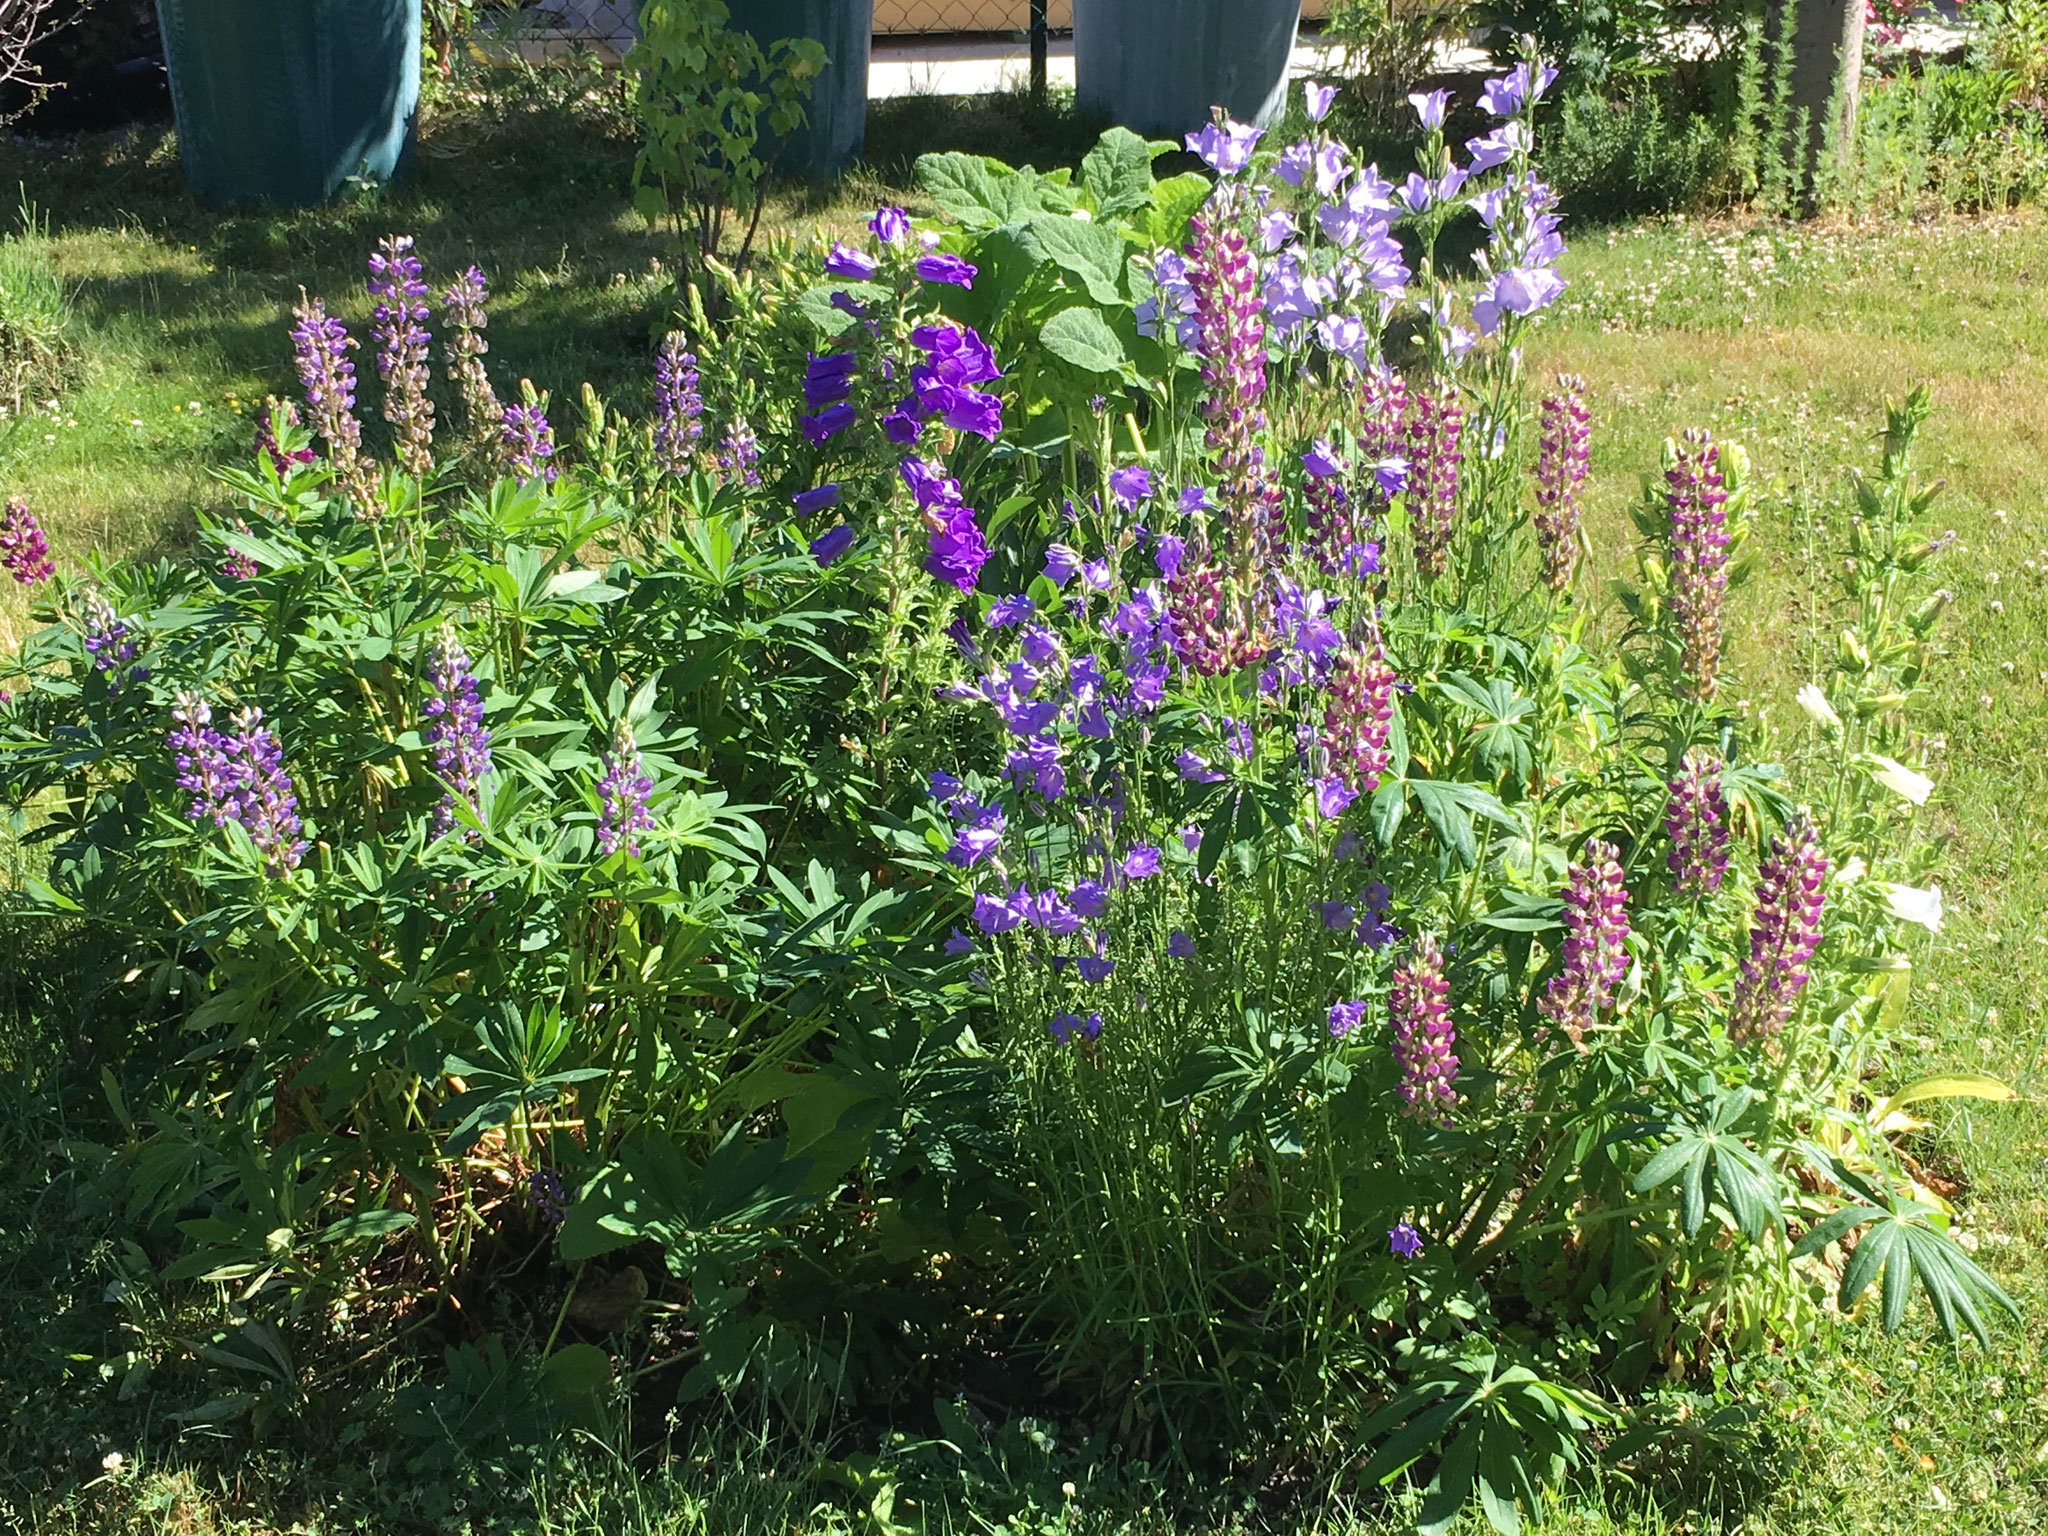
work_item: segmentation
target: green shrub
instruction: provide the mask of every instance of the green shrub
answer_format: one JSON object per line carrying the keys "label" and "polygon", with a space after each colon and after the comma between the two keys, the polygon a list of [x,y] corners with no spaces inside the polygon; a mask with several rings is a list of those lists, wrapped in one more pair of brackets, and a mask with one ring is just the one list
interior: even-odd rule
{"label": "green shrub", "polygon": [[[1906,1014],[1915,928],[1940,921],[1913,714],[1935,677],[1932,500],[1910,464],[1925,395],[1894,405],[1828,604],[1841,644],[1789,734],[1748,716],[1721,656],[1726,586],[1741,579],[1754,489],[1742,449],[1693,432],[1648,467],[1638,571],[1603,627],[1578,572],[1591,407],[1573,382],[1527,379],[1523,345],[1561,289],[1556,198],[1533,171],[1531,120],[1548,81],[1528,66],[1488,87],[1489,163],[1465,177],[1437,125],[1399,189],[1325,132],[1281,149],[1223,122],[1193,139],[1215,175],[1155,176],[1164,145],[1109,131],[1070,174],[932,154],[918,168],[939,225],[880,208],[863,236],[734,275],[728,321],[664,343],[652,423],[625,421],[592,394],[560,442],[532,385],[498,408],[480,344],[481,273],[457,281],[447,362],[480,437],[436,448],[423,273],[397,236],[371,260],[382,404],[404,471],[364,455],[345,333],[308,299],[295,334],[313,443],[283,410],[195,560],[108,560],[56,579],[0,710],[0,780],[43,864],[15,907],[101,936],[143,1002],[111,1027],[104,1182],[133,1235],[122,1264],[138,1313],[190,1285],[221,1287],[224,1319],[193,1354],[241,1382],[171,1411],[259,1431],[316,1411],[293,1340],[359,1315],[461,1313],[466,1335],[393,1404],[430,1471],[566,1424],[613,1424],[626,1363],[612,1336],[657,1302],[677,1411],[738,1402],[808,1438],[850,1404],[897,1410],[994,1347],[1025,1360],[1136,1456],[1294,1474],[1353,1493],[1410,1484],[1432,1526],[1472,1504],[1510,1531],[1648,1385],[1802,1341],[1826,1306],[1879,1295],[1890,1327],[1917,1286],[1951,1335],[2012,1304],[1947,1232],[1954,1214],[1897,1144],[1893,1109],[1931,1095],[2010,1096],[1987,1078],[1871,1083]],[[7,568],[31,580],[26,509],[8,512]],[[886,1514],[886,1476],[848,1464],[865,1509]],[[1476,283],[1444,254],[1484,221]]]}

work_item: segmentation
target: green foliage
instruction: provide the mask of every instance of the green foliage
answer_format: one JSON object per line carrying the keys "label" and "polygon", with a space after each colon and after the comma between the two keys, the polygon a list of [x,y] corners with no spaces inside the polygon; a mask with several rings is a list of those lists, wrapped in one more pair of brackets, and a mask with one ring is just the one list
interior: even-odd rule
{"label": "green foliage", "polygon": [[69,336],[70,304],[50,258],[48,217],[39,215],[25,195],[19,209],[19,227],[0,241],[0,406],[12,417],[36,406],[45,397],[62,392],[75,363]]}
{"label": "green foliage", "polygon": [[[1071,176],[938,156],[925,179],[948,218],[937,247],[980,268],[967,291],[914,282],[905,258],[851,290],[784,250],[738,281],[732,326],[700,330],[717,427],[743,408],[769,442],[757,486],[707,464],[657,468],[643,429],[591,393],[559,484],[384,480],[377,507],[349,507],[321,465],[232,475],[242,526],[208,519],[198,559],[107,562],[54,590],[0,749],[20,824],[48,859],[21,910],[93,933],[150,1000],[107,1028],[105,1193],[129,1212],[137,1293],[227,1313],[180,1354],[139,1322],[132,1364],[210,1383],[166,1412],[268,1433],[320,1423],[319,1320],[408,1305],[449,1322],[392,1394],[411,1478],[443,1491],[519,1481],[526,1452],[574,1429],[626,1443],[626,1415],[756,1408],[808,1442],[856,1400],[899,1408],[939,1375],[935,1441],[832,1454],[829,1522],[914,1530],[956,1489],[965,1519],[1069,1530],[1095,1461],[1036,1423],[982,1424],[951,1374],[994,1353],[1043,1365],[1132,1456],[1326,1467],[1344,1490],[1412,1482],[1432,1529],[1470,1502],[1507,1531],[1600,1448],[1602,1426],[1655,1375],[1704,1376],[1811,1340],[1828,1243],[1861,1231],[1837,1292],[1847,1306],[1879,1279],[1892,1326],[1917,1282],[1944,1324],[1976,1330],[2003,1294],[1946,1234],[1891,1116],[1937,1090],[1911,1083],[1870,1114],[1867,1069],[1892,1077],[1910,964],[1898,889],[1930,869],[1912,717],[1930,688],[1930,499],[1908,457],[1925,399],[1899,405],[1859,509],[1824,720],[1803,744],[1730,707],[1678,699],[1666,579],[1654,555],[1619,647],[1530,580],[1520,470],[1531,456],[1518,347],[1488,342],[1454,379],[1477,424],[1447,574],[1417,575],[1412,495],[1384,499],[1376,584],[1319,575],[1346,626],[1372,613],[1401,678],[1381,783],[1336,821],[1303,814],[1299,734],[1325,707],[1245,670],[1177,679],[1142,731],[1066,740],[1073,788],[1057,808],[1015,784],[1010,738],[970,705],[1017,641],[983,603],[1028,592],[1063,657],[1117,657],[1109,601],[1038,576],[1049,539],[1077,540],[1136,604],[1156,569],[1102,494],[1111,469],[1148,465],[1163,487],[1147,523],[1174,528],[1173,492],[1213,480],[1194,360],[1136,324],[1156,246],[1181,244],[1205,178],[1154,179],[1155,145],[1112,132]],[[1052,941],[985,936],[971,962],[938,947],[976,887],[917,778],[943,766],[1011,813],[1010,881],[1044,887],[1150,836],[1164,867],[1120,883],[1098,932],[1118,968],[1089,992],[1037,957]],[[978,591],[940,590],[917,569],[923,525],[873,421],[902,395],[908,337],[943,318],[975,324],[1001,362],[1005,431],[992,444],[930,428],[920,448],[960,482],[993,549]],[[1776,1049],[1740,1049],[1724,1030],[1758,858],[1795,795],[1812,805],[1841,864],[1812,986]],[[312,846],[300,868],[276,870],[246,831],[191,819],[164,742],[169,704],[188,688],[277,724]],[[1594,835],[1620,844],[1634,928],[1614,1011],[1568,1042],[1536,1010],[1563,965],[1559,884]],[[1405,1114],[1381,1013],[1406,936],[1444,938],[1462,1069],[1452,1125]],[[1320,352],[1274,372],[1264,407],[1290,546],[1307,547],[1303,442],[1359,446],[1355,379]],[[1723,755],[1737,858],[1716,900],[1681,899],[1666,877],[1665,779],[1689,746]],[[423,706],[430,648],[451,631],[475,658],[496,767],[434,827],[444,792]],[[823,444],[795,428],[804,356],[860,348],[859,425]],[[648,764],[655,820],[638,852],[600,850],[601,782],[623,732]],[[859,543],[821,570],[787,499],[831,477]],[[1397,935],[1361,947],[1323,911],[1363,895],[1365,850]],[[109,673],[83,643],[96,593],[138,636],[137,672]],[[1099,1043],[1053,1042],[1046,1016],[1081,997],[1110,1017]],[[558,1229],[521,1186],[545,1171],[574,1196]],[[1730,450],[1737,532],[1765,488]],[[1332,998],[1373,1005],[1352,1038],[1331,1038]],[[1388,1252],[1389,1227],[1413,1224],[1426,1243],[1413,1261]],[[1184,747],[1224,768],[1211,783],[1172,766]],[[239,582],[210,568],[231,551],[258,568]],[[1251,729],[1240,760],[1219,721]]]}
{"label": "green foliage", "polygon": [[743,264],[751,249],[770,173],[782,142],[806,123],[805,105],[826,57],[814,39],[781,39],[765,52],[749,33],[729,27],[726,0],[652,0],[640,12],[640,37],[626,57],[626,69],[635,77],[635,108],[642,128],[642,146],[634,168],[635,206],[649,222],[670,221],[694,265],[723,258],[727,218],[736,212],[748,221],[734,261]]}

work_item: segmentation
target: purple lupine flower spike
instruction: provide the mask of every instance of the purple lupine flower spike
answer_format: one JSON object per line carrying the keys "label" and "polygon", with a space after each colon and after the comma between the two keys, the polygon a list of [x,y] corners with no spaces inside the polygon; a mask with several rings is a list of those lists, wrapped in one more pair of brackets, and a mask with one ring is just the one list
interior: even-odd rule
{"label": "purple lupine flower spike", "polygon": [[394,430],[399,461],[410,474],[425,475],[431,471],[434,406],[427,393],[430,375],[427,291],[411,235],[385,235],[368,259],[367,289],[373,301],[371,332],[376,345],[376,367],[385,387],[381,413]]}
{"label": "purple lupine flower spike", "polygon": [[602,759],[604,770],[597,787],[600,801],[597,841],[601,855],[608,855],[621,850],[636,858],[640,850],[639,833],[655,826],[649,805],[654,785],[644,769],[641,755],[629,723],[622,718],[615,724],[609,752]]}
{"label": "purple lupine flower spike", "polygon": [[1397,677],[1375,632],[1360,643],[1347,648],[1331,673],[1321,741],[1329,759],[1330,771],[1359,795],[1374,792],[1390,762],[1388,741]]}
{"label": "purple lupine flower spike", "polygon": [[1205,443],[1214,460],[1218,481],[1217,496],[1226,516],[1233,558],[1243,572],[1259,571],[1285,557],[1284,518],[1280,489],[1254,436],[1267,425],[1261,404],[1266,387],[1265,320],[1255,260],[1242,232],[1220,214],[1198,213],[1191,221],[1186,268],[1193,301],[1204,392],[1200,410],[1206,424]]}
{"label": "purple lupine flower spike", "polygon": [[1551,592],[1561,592],[1569,585],[1577,555],[1579,516],[1578,495],[1589,466],[1590,414],[1583,400],[1584,380],[1566,374],[1558,379],[1558,392],[1546,397],[1541,404],[1536,496],[1539,507],[1533,523],[1542,559],[1543,580]]}
{"label": "purple lupine flower spike", "polygon": [[1465,414],[1453,388],[1446,386],[1441,392],[1423,391],[1411,397],[1404,433],[1409,461],[1408,490],[1415,563],[1419,574],[1430,580],[1444,575],[1454,534]]}
{"label": "purple lupine flower spike", "polygon": [[267,459],[280,477],[287,476],[297,467],[314,461],[318,456],[311,448],[302,446],[289,449],[282,446],[280,429],[295,429],[301,424],[297,409],[292,403],[268,396],[264,407],[256,414],[254,447],[258,454]]}
{"label": "purple lupine flower spike", "polygon": [[1809,978],[1807,965],[1820,943],[1825,880],[1830,866],[1812,818],[1800,813],[1773,840],[1760,868],[1751,926],[1749,955],[1742,961],[1728,1025],[1729,1039],[1737,1045],[1771,1041],[1782,1030]]}
{"label": "purple lupine flower spike", "polygon": [[1668,785],[1669,805],[1665,825],[1672,844],[1667,863],[1680,893],[1698,898],[1719,890],[1729,862],[1729,812],[1721,781],[1719,760],[1707,750],[1696,748],[1686,754],[1677,777]]}
{"label": "purple lupine flower spike", "polygon": [[761,453],[758,439],[744,417],[736,417],[728,427],[714,456],[717,471],[726,482],[752,487],[760,485],[760,475],[757,466]]}
{"label": "purple lupine flower spike", "polygon": [[240,781],[236,766],[230,759],[227,739],[211,727],[211,707],[195,692],[180,691],[171,713],[176,726],[168,738],[177,771],[177,785],[192,795],[187,818],[195,822],[210,821],[218,828],[233,818],[233,797]]}
{"label": "purple lupine flower spike", "polygon": [[340,320],[327,315],[323,301],[307,298],[301,289],[301,302],[293,308],[297,323],[292,331],[296,366],[305,398],[308,418],[315,432],[325,442],[338,486],[357,503],[359,512],[367,516],[374,508],[367,463],[361,448],[361,425],[355,414],[357,372],[347,353],[357,345]]}
{"label": "purple lupine flower spike", "polygon": [[474,806],[479,781],[493,768],[489,731],[484,724],[483,711],[470,658],[451,628],[443,627],[428,659],[428,695],[422,706],[422,715],[430,722],[424,736],[434,755],[434,771],[446,786],[431,823],[435,836],[443,835],[454,828],[457,801]]}
{"label": "purple lupine flower spike", "polygon": [[1406,958],[1394,969],[1388,1006],[1392,1036],[1391,1049],[1402,1075],[1398,1090],[1409,1115],[1426,1122],[1448,1125],[1458,1097],[1453,1086],[1459,1069],[1455,1036],[1448,1009],[1448,984],[1444,975],[1441,951],[1435,936],[1424,933],[1415,939]]}
{"label": "purple lupine flower spike", "polygon": [[262,724],[262,711],[252,706],[237,711],[233,718],[234,734],[226,739],[226,751],[235,768],[236,785],[229,808],[229,817],[241,825],[264,858],[267,871],[275,877],[297,867],[306,848],[294,785],[282,766],[282,748],[274,732]]}
{"label": "purple lupine flower spike", "polygon": [[[219,573],[233,581],[248,581],[256,578],[259,568],[252,557],[231,547],[219,565]],[[244,518],[237,516],[233,519],[235,531],[245,535],[252,533],[250,527]]]}
{"label": "purple lupine flower spike", "polygon": [[657,354],[655,368],[655,407],[654,446],[655,462],[663,472],[681,478],[691,473],[696,448],[703,434],[703,407],[696,356],[687,349],[685,335],[680,331],[668,332]]}
{"label": "purple lupine flower spike", "polygon": [[482,333],[488,325],[486,280],[481,270],[473,264],[454,281],[441,300],[448,327],[446,345],[448,378],[458,386],[471,432],[480,433],[496,430],[502,423],[503,410],[490,380],[484,358],[490,348]]}
{"label": "purple lupine flower spike", "polygon": [[1566,1035],[1577,1049],[1585,1050],[1583,1036],[1613,1000],[1614,990],[1627,970],[1626,942],[1630,931],[1622,869],[1615,845],[1596,839],[1585,844],[1579,861],[1568,870],[1564,897],[1564,930],[1560,969],[1550,982],[1538,1007],[1542,1016]]}
{"label": "purple lupine flower spike", "polygon": [[83,648],[92,661],[93,669],[107,677],[107,691],[110,697],[116,694],[127,682],[144,680],[149,674],[146,668],[130,666],[138,652],[139,642],[103,595],[93,590],[85,600]]}
{"label": "purple lupine flower spike", "polygon": [[1728,539],[1724,507],[1727,497],[1720,461],[1720,447],[1704,429],[1692,429],[1667,454],[1666,481],[1669,512],[1669,606],[1680,643],[1682,687],[1697,700],[1709,701],[1715,692],[1721,647]]}
{"label": "purple lupine flower spike", "polygon": [[523,482],[541,478],[551,485],[559,473],[551,461],[555,452],[554,433],[539,403],[529,402],[506,407],[502,416],[501,450],[513,476]]}
{"label": "purple lupine flower spike", "polygon": [[1202,676],[1217,676],[1233,672],[1257,659],[1266,649],[1250,616],[1252,605],[1242,596],[1234,575],[1225,575],[1213,561],[1205,544],[1199,551],[1190,551],[1166,586],[1174,653],[1188,669]]}
{"label": "purple lupine flower spike", "polygon": [[53,577],[55,568],[49,557],[46,536],[23,498],[15,495],[7,500],[4,517],[0,519],[0,565],[21,585],[34,585]]}

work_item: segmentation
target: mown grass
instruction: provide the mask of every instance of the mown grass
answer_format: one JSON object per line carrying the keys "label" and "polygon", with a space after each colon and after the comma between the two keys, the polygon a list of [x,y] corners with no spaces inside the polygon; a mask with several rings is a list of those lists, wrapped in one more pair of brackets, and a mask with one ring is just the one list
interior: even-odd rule
{"label": "mown grass", "polygon": [[[1700,423],[1750,448],[1762,478],[1756,579],[1738,596],[1735,652],[1748,704],[1797,742],[1793,692],[1833,654],[1827,599],[1847,522],[1842,466],[1871,463],[1885,395],[1925,381],[1940,407],[1923,440],[1922,467],[1950,481],[1938,520],[1958,534],[1942,578],[1957,596],[1924,726],[1940,782],[1928,829],[1942,843],[1948,930],[1918,953],[1910,1047],[1882,1070],[1893,1083],[1940,1065],[1991,1072],[2019,1088],[2018,1103],[1937,1108],[1920,1152],[1964,1190],[1967,1236],[2028,1312],[1987,1350],[1942,1342],[1919,1316],[1888,1339],[1865,1316],[1847,1321],[1834,1348],[1754,1363],[1719,1386],[1759,1406],[1761,1428],[1729,1436],[1705,1417],[1674,1432],[1639,1482],[1606,1472],[1546,1514],[1544,1529],[1579,1532],[2048,1531],[2048,1143],[2040,913],[2048,903],[2048,301],[2048,219],[2014,214],[1984,221],[1862,228],[1670,221],[1577,235],[1568,302],[1530,351],[1533,371],[1584,374],[1597,414],[1589,601],[1634,565],[1625,510],[1667,433]],[[492,362],[501,379],[528,375],[566,403],[584,379],[631,408],[645,397],[649,331],[667,316],[669,245],[627,211],[631,143],[596,86],[571,111],[559,86],[442,111],[414,187],[318,212],[219,218],[189,205],[160,135],[0,150],[0,172],[52,215],[50,253],[68,294],[81,374],[56,406],[0,432],[0,480],[43,512],[60,558],[179,544],[195,509],[220,499],[207,471],[246,452],[252,404],[291,387],[286,326],[301,283],[361,320],[361,253],[384,230],[412,230],[435,275],[476,260],[493,278]],[[148,1420],[84,1364],[62,1403],[6,1395],[5,1446],[67,1438],[68,1491],[12,1495],[34,1532],[462,1529],[472,1517],[546,1532],[915,1531],[924,1519],[912,1486],[886,1506],[872,1477],[776,1461],[735,1432],[644,1476],[596,1444],[546,1469],[392,1481],[348,1449],[315,1457],[287,1436],[238,1454]],[[914,150],[948,139],[1020,158],[1060,155],[1074,126],[1005,105],[995,118],[925,101],[878,123],[873,165],[840,188],[788,191],[773,208],[780,228],[841,224],[882,191],[901,191]],[[1017,1475],[1051,1490],[1015,1530],[1249,1529],[1258,1511],[1218,1495],[1199,1518],[1169,1520],[1156,1483],[1065,1451]],[[29,1084],[39,1063],[14,1051],[68,1031],[76,1001],[30,981],[17,948],[0,1067]],[[31,1165],[64,1131],[62,1102],[29,1111],[19,1093],[6,1100],[0,1147]],[[68,1251],[55,1232],[11,1251],[26,1260],[92,1275],[106,1255]],[[17,1326],[36,1327],[36,1286],[61,1280],[17,1265],[4,1279]],[[964,1502],[929,1529],[979,1529],[970,1483]],[[0,630],[24,612],[10,595]]]}

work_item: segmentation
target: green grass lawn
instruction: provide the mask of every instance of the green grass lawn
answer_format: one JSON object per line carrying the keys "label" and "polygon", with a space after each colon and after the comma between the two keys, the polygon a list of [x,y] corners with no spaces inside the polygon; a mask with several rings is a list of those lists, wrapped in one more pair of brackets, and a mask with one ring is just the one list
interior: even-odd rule
{"label": "green grass lawn", "polygon": [[[1980,221],[1854,228],[1686,222],[1576,231],[1567,303],[1531,349],[1532,369],[1584,374],[1596,414],[1592,521],[1600,582],[1634,571],[1625,510],[1666,435],[1696,423],[1749,447],[1762,477],[1756,577],[1738,599],[1737,658],[1752,709],[1794,739],[1804,726],[1791,697],[1834,653],[1826,605],[1848,517],[1843,467],[1873,464],[1885,395],[1927,382],[1939,409],[1923,440],[1922,467],[1950,482],[1939,520],[1958,535],[1942,576],[1956,597],[1925,718],[1940,786],[1932,808],[1949,924],[1916,958],[1912,1057],[1883,1064],[1892,1082],[1941,1065],[1990,1072],[2019,1088],[2017,1104],[1935,1108],[1921,1150],[1928,1167],[1963,1191],[1969,1241],[2028,1310],[2025,1325],[2002,1325],[1994,1351],[1944,1344],[1919,1314],[1889,1340],[1861,1317],[1813,1359],[1763,1361],[1727,1384],[1761,1405],[1768,1454],[1746,1466],[1708,1454],[1717,1429],[1684,1427],[1638,1484],[1611,1474],[1553,1517],[1556,1530],[2048,1532],[2048,1017],[2042,1013],[2048,863],[2048,218],[2020,213]],[[646,401],[650,336],[670,311],[669,243],[629,213],[630,137],[600,103],[567,113],[554,92],[536,89],[505,104],[444,109],[430,124],[417,183],[401,192],[306,214],[218,218],[190,205],[159,134],[0,149],[0,174],[52,219],[51,256],[70,297],[78,361],[69,390],[0,427],[0,491],[25,495],[43,516],[60,559],[180,543],[196,508],[226,504],[207,472],[247,452],[253,404],[293,389],[287,328],[301,284],[362,320],[361,256],[381,232],[412,231],[435,278],[475,260],[493,281],[492,366],[500,381],[529,376],[566,409],[585,380],[631,410]],[[303,1470],[264,1452],[223,1482],[217,1455],[100,1468],[126,1422],[109,1389],[77,1454],[97,1478],[34,1531],[384,1530],[373,1497],[334,1466]],[[830,1489],[777,1482],[728,1447],[646,1486],[614,1466],[607,1515],[580,1492],[499,1490],[569,1530],[894,1529],[863,1494],[863,1517],[810,1513]],[[780,195],[772,216],[786,230],[844,222],[906,175],[911,151],[939,139],[997,153],[1009,141],[1059,148],[1058,125],[924,102],[897,107],[875,129],[875,165],[842,188]],[[1033,1529],[1166,1529],[1133,1483]],[[326,1487],[347,1488],[351,1520],[316,1515]],[[12,593],[0,600],[0,635],[17,631],[26,610]]]}

